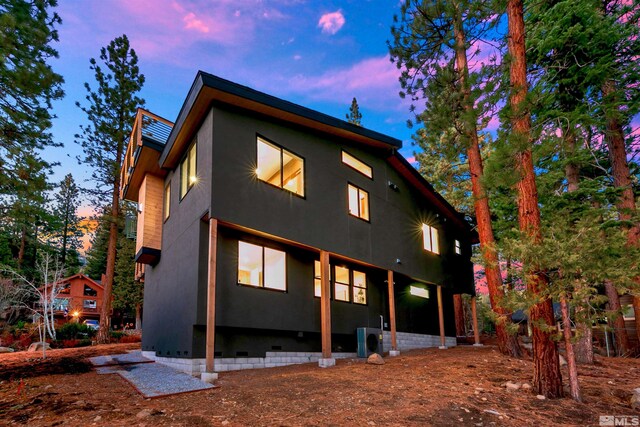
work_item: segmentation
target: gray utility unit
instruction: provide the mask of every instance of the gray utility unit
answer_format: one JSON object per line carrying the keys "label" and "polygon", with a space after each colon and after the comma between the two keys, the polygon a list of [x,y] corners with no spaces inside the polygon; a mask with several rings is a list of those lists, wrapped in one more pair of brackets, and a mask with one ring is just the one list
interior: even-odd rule
{"label": "gray utility unit", "polygon": [[382,330],[377,328],[359,328],[356,330],[357,342],[357,355],[361,358],[367,357],[374,353],[382,355],[384,351]]}

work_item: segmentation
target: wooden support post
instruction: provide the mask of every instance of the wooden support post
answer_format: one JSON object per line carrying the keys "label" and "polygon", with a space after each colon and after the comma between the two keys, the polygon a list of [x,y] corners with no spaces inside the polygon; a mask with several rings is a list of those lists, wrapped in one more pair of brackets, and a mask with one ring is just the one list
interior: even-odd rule
{"label": "wooden support post", "polygon": [[394,290],[394,286],[393,271],[388,269],[388,280],[387,278],[388,286],[389,314],[391,338],[391,349],[389,353],[390,356],[398,356],[400,353],[397,346],[396,325],[395,303]]}
{"label": "wooden support post", "polygon": [[442,349],[446,349],[445,333],[444,326],[444,319],[442,301],[442,291],[441,286],[437,285],[437,295],[438,311],[439,319],[440,341],[441,344],[439,348]]}
{"label": "wooden support post", "polygon": [[482,344],[480,343],[479,332],[477,316],[476,300],[476,296],[473,296],[471,299],[472,321],[473,319],[474,341],[474,346],[481,346]]}
{"label": "wooden support post", "polygon": [[217,259],[217,219],[210,217],[209,224],[208,273],[207,310],[206,340],[205,367],[205,373],[202,374],[202,381],[211,382],[217,379],[217,375],[214,371],[215,330],[215,303],[216,281]]}
{"label": "wooden support post", "polygon": [[330,301],[330,266],[329,253],[326,251],[321,251],[320,254],[321,280],[321,327],[322,349],[322,357],[319,361],[319,367],[327,367],[335,365],[335,359],[332,358],[331,349],[331,324]]}
{"label": "wooden support post", "polygon": [[465,324],[464,307],[462,298],[462,294],[454,294],[453,297],[454,309],[456,332],[456,336],[461,337],[466,336]]}

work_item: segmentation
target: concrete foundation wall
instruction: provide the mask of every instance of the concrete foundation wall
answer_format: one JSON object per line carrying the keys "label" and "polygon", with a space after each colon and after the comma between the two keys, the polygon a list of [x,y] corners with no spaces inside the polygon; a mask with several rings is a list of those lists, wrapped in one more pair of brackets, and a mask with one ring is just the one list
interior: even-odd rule
{"label": "concrete foundation wall", "polygon": [[[397,332],[396,336],[398,348],[400,351],[413,349],[433,347],[440,347],[440,336],[436,335],[414,334],[416,333]],[[391,349],[391,335],[390,331],[383,331],[384,350],[387,351]],[[445,345],[448,347],[456,346],[456,337],[445,337]]]}

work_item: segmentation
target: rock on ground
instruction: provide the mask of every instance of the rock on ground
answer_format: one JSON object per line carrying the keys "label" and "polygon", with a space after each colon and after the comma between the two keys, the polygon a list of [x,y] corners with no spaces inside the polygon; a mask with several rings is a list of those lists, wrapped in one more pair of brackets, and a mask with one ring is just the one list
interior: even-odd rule
{"label": "rock on ground", "polygon": [[631,396],[630,403],[632,408],[635,409],[640,409],[640,388],[637,388],[632,391],[633,395]]}
{"label": "rock on ground", "polygon": [[381,355],[377,354],[378,353],[374,353],[368,357],[367,362],[367,363],[377,365],[383,365],[386,363],[385,362]]}
{"label": "rock on ground", "polygon": [[13,349],[9,347],[0,347],[0,353],[9,353],[14,352],[14,349]]}
{"label": "rock on ground", "polygon": [[45,349],[50,349],[50,344],[45,342],[35,342],[30,345],[27,351],[30,352],[42,351],[44,345]]}

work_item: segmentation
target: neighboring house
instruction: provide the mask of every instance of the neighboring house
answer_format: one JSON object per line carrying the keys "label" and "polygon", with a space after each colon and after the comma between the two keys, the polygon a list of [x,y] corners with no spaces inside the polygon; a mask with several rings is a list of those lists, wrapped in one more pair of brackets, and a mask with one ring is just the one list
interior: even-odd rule
{"label": "neighboring house", "polygon": [[79,320],[92,319],[99,319],[103,295],[103,287],[102,285],[83,274],[78,274],[62,279],[58,284],[60,291],[54,302],[55,317],[61,320],[65,319],[70,321],[75,318]]}
{"label": "neighboring house", "polygon": [[403,143],[395,139],[208,74],[199,72],[174,125],[142,109],[138,113],[122,167],[121,197],[138,203],[136,278],[145,282],[143,351],[147,355],[193,373],[266,366],[317,360],[321,366],[331,366],[337,357],[354,353],[357,347],[356,328],[384,328],[384,351],[431,346],[455,346],[453,294],[474,293],[471,247],[476,238],[468,223],[423,178],[398,152]]}

